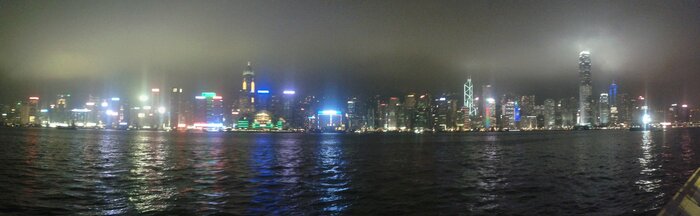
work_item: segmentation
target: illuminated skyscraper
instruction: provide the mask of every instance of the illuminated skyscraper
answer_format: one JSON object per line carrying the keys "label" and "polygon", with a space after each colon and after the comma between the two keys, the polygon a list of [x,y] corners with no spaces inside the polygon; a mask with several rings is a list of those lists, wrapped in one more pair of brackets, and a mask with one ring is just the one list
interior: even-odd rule
{"label": "illuminated skyscraper", "polygon": [[613,81],[609,88],[608,96],[609,100],[609,102],[608,100],[610,106],[615,106],[617,105],[616,101],[617,99],[618,85]]}
{"label": "illuminated skyscraper", "polygon": [[495,94],[492,85],[483,85],[482,88],[483,114],[483,118],[484,128],[489,129],[493,126],[495,126],[497,122],[496,117],[496,103]]}
{"label": "illuminated skyscraper", "polygon": [[606,126],[609,124],[610,114],[610,108],[609,101],[610,101],[608,93],[601,93],[600,96],[598,106],[599,104],[599,119],[600,125]]}
{"label": "illuminated skyscraper", "polygon": [[204,92],[199,96],[195,96],[196,102],[195,125],[200,124],[215,125],[219,125],[223,124],[223,99],[214,92]]}
{"label": "illuminated skyscraper", "polygon": [[579,91],[579,116],[578,125],[587,126],[591,124],[592,120],[592,110],[591,106],[592,102],[592,93],[591,70],[591,66],[590,51],[582,51],[579,56],[579,76],[580,80]]}
{"label": "illuminated skyscraper", "polygon": [[476,116],[477,110],[476,111],[477,106],[474,103],[474,96],[472,79],[468,78],[467,82],[464,85],[464,107],[466,107],[468,112],[468,117],[472,117]]}
{"label": "illuminated skyscraper", "polygon": [[248,62],[246,69],[242,73],[243,77],[241,89],[240,91],[238,107],[243,117],[252,114],[255,110],[255,95],[256,91],[255,84],[255,74],[253,70],[250,62]]}

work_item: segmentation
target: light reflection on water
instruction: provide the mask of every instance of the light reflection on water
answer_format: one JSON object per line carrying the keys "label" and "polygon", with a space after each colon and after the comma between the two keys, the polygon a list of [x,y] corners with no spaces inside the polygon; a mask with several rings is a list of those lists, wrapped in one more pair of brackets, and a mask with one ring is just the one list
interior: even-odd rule
{"label": "light reflection on water", "polygon": [[528,214],[551,215],[589,214],[652,214],[659,210],[699,164],[700,130],[677,130],[650,132],[607,131],[528,133],[503,133],[395,135],[303,134],[238,134],[216,133],[198,134],[139,131],[74,131],[27,129],[0,131],[0,138],[5,146],[0,152],[0,193],[16,195],[0,197],[0,211],[9,214],[84,214],[88,215],[139,214],[209,214],[264,215],[411,214]]}

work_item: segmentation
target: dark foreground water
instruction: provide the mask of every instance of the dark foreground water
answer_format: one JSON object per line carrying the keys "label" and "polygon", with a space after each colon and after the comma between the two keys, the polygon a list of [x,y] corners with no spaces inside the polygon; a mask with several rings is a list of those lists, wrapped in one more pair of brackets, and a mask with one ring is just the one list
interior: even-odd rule
{"label": "dark foreground water", "polygon": [[700,164],[700,130],[687,129],[652,132],[614,131],[491,133],[420,135],[265,134],[197,134],[136,131],[69,131],[45,129],[5,129],[0,131],[0,209],[3,214],[238,214],[251,215],[366,214],[421,215],[446,214],[523,214],[548,215],[592,214],[597,215],[656,214]]}

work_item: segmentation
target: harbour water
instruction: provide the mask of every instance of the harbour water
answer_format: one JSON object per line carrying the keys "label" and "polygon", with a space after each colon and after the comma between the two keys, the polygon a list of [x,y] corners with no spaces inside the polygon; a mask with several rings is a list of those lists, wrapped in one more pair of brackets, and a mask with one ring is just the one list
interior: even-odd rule
{"label": "harbour water", "polygon": [[0,129],[0,202],[0,212],[8,214],[82,214],[86,215],[141,214],[223,214],[244,215],[387,214],[391,215],[486,214],[570,215],[575,214],[610,215],[634,214],[647,215],[657,213],[700,164],[700,129],[678,129],[648,132],[610,131],[582,131],[445,134],[323,134],[261,133],[257,134],[223,133],[181,133],[146,131],[59,130],[54,129]]}

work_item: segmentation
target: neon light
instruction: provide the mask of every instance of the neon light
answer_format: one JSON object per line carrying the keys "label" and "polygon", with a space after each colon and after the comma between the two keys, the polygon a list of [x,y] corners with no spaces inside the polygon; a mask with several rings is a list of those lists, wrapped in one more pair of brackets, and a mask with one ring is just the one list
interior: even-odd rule
{"label": "neon light", "polygon": [[290,95],[294,95],[296,92],[293,90],[285,90],[284,89],[283,94]]}
{"label": "neon light", "polygon": [[222,100],[222,96],[214,96],[213,99],[218,100]]}
{"label": "neon light", "polygon": [[257,93],[260,94],[268,94],[271,92],[268,90],[257,90]]}
{"label": "neon light", "polygon": [[214,92],[202,92],[201,96],[206,97],[212,97],[216,96],[216,93]]}
{"label": "neon light", "polygon": [[207,97],[203,96],[197,96],[194,98],[199,99],[204,99]]}

